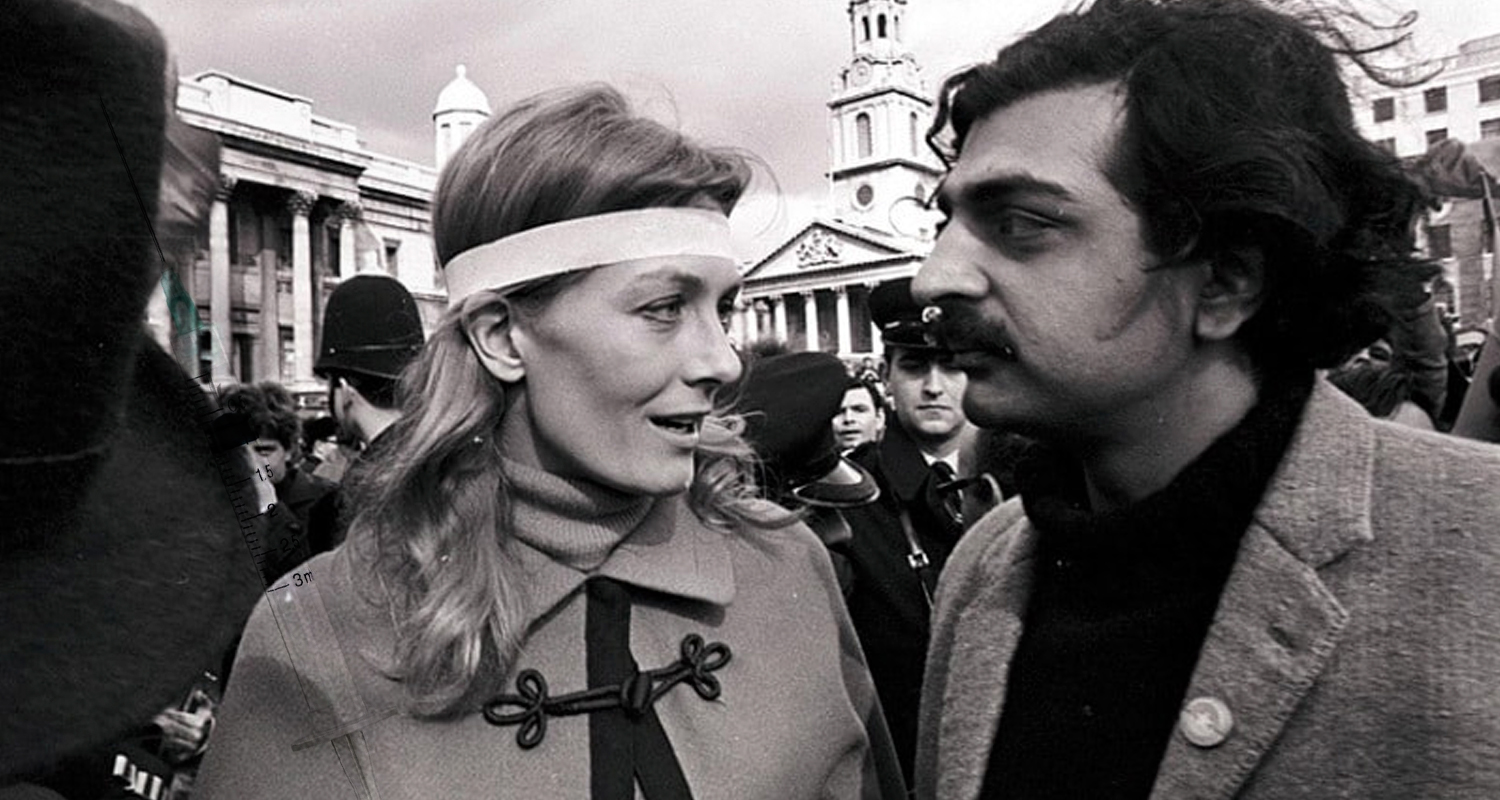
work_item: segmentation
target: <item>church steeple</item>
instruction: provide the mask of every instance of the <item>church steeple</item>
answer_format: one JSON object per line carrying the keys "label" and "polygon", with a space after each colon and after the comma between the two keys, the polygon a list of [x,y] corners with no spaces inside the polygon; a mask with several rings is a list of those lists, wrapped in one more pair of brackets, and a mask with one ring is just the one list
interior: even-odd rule
{"label": "church steeple", "polygon": [[906,52],[903,35],[903,18],[907,5],[906,0],[853,0],[848,7],[855,58],[864,56],[872,60],[897,61],[903,56],[910,57]]}
{"label": "church steeple", "polygon": [[919,66],[906,43],[907,0],[848,0],[852,50],[850,64],[840,72],[830,103],[832,157],[830,174],[834,217],[849,223],[910,236],[921,232],[893,230],[892,209],[913,199],[925,200],[942,171],[923,140],[932,118],[932,102]]}

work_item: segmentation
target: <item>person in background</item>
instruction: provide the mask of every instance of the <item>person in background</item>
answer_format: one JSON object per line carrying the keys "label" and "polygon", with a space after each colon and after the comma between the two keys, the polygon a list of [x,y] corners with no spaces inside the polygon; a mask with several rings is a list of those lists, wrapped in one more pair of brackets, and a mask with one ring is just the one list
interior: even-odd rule
{"label": "person in background", "polygon": [[272,481],[276,494],[276,510],[271,516],[271,529],[266,544],[267,557],[263,573],[268,584],[318,553],[332,548],[333,543],[317,537],[310,521],[312,509],[336,491],[337,484],[321,479],[295,466],[301,437],[301,422],[289,406],[285,391],[279,384],[265,382],[254,385],[232,385],[220,394],[224,410],[243,415],[256,439],[250,444],[256,459],[255,467]]}
{"label": "person in background", "polygon": [[1249,0],[1102,0],[1055,18],[944,84],[933,139],[949,168],[935,199],[946,220],[913,285],[937,339],[968,379],[963,408],[978,425],[1030,435],[1039,444],[1018,470],[1021,502],[1005,504],[970,529],[948,562],[938,594],[920,729],[917,796],[924,798],[1476,798],[1500,796],[1500,670],[1500,448],[1381,422],[1317,376],[1386,332],[1404,309],[1418,308],[1437,267],[1416,257],[1412,237],[1421,195],[1393,156],[1359,134],[1338,58],[1347,55],[1379,81],[1393,80],[1369,64],[1367,31],[1347,10]]}
{"label": "person in background", "polygon": [[803,520],[828,548],[842,592],[847,593],[854,580],[848,558],[853,533],[841,511],[870,504],[879,498],[879,487],[871,474],[842,456],[828,421],[844,394],[848,376],[839,358],[822,352],[802,352],[750,359],[738,388],[735,412],[745,419],[745,437],[760,458],[761,480],[767,499],[800,512]]}
{"label": "person in background", "polygon": [[847,603],[874,677],[905,774],[910,779],[916,741],[917,717],[931,609],[931,595],[948,556],[964,530],[965,478],[972,478],[975,430],[960,409],[965,378],[925,336],[918,307],[910,295],[910,278],[880,283],[869,295],[869,314],[882,335],[892,405],[881,440],[857,448],[849,458],[874,475],[882,493],[878,502],[843,512],[853,534],[849,552],[853,581]]}
{"label": "person in background", "polygon": [[878,441],[883,434],[886,421],[885,402],[879,391],[870,382],[860,378],[848,377],[845,382],[844,394],[837,414],[833,418],[832,424],[841,450],[846,454],[863,444]]}
{"label": "person in background", "polygon": [[[255,480],[244,438],[215,440],[210,421],[219,418],[204,392],[146,332],[146,309],[163,273],[154,229],[192,230],[194,209],[164,225],[178,209],[168,190],[186,189],[177,199],[200,195],[163,164],[177,145],[167,137],[175,83],[162,34],[132,7],[103,0],[15,0],[0,15],[4,52],[0,59],[0,215],[0,336],[5,343],[0,442],[0,665],[0,798],[91,800],[160,796],[172,789],[175,769],[199,747],[206,729],[196,705],[182,704],[208,664],[216,664],[261,591],[227,485],[244,486],[239,501],[253,515],[270,499],[269,484]],[[216,177],[217,147],[208,146],[206,173]]]}
{"label": "person in background", "polygon": [[421,352],[425,339],[419,312],[409,291],[395,278],[378,274],[358,274],[340,283],[330,296],[325,309],[322,342],[314,373],[329,382],[329,410],[344,434],[358,441],[364,450],[369,450],[400,416],[396,390],[402,372]]}
{"label": "person in background", "polygon": [[[338,431],[339,454],[347,456],[346,442],[359,448],[358,455],[344,464],[337,476],[345,483],[360,469],[378,469],[388,464],[392,454],[382,448],[383,436],[400,416],[397,387],[402,372],[419,355],[426,340],[419,312],[411,293],[396,279],[380,273],[357,274],[341,283],[330,296],[325,309],[322,342],[314,373],[328,381],[328,407]],[[323,495],[308,511],[309,536],[315,544],[314,553],[333,548],[343,541],[353,513],[345,507],[345,493],[340,489]]]}
{"label": "person in background", "polygon": [[618,91],[595,84],[528,98],[481,124],[446,164],[434,197],[434,237],[450,307],[403,381],[401,416],[382,437],[392,456],[378,469],[354,471],[347,486],[355,514],[346,543],[303,567],[311,579],[268,596],[251,618],[197,788],[203,800],[383,797],[592,798],[596,800],[898,798],[903,792],[875,694],[824,548],[808,528],[757,495],[748,448],[718,394],[742,372],[725,330],[741,285],[726,218],[750,178],[746,162],[734,153],[706,148],[632,110]]}
{"label": "person in background", "polygon": [[1416,377],[1387,361],[1373,359],[1358,363],[1352,363],[1332,371],[1328,375],[1329,382],[1359,403],[1373,416],[1390,420],[1424,430],[1435,430],[1434,412],[1417,401],[1426,397],[1414,388]]}

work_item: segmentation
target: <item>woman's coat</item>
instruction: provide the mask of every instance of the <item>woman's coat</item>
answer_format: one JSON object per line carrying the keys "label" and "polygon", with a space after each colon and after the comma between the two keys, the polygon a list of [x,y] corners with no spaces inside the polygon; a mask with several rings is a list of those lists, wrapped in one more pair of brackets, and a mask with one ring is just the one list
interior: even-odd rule
{"label": "woman's coat", "polygon": [[[626,539],[593,574],[626,583],[638,598],[631,617],[630,652],[643,671],[674,662],[684,635],[696,633],[732,648],[732,660],[714,673],[723,689],[717,700],[704,700],[688,684],[677,685],[654,704],[695,799],[896,798],[904,794],[876,697],[823,547],[803,524],[778,530],[723,533],[703,527],[680,497],[658,501],[650,513],[661,522]],[[289,797],[346,798],[582,798],[590,795],[589,716],[550,717],[543,742],[531,750],[517,746],[517,726],[494,726],[474,712],[455,720],[423,720],[407,714],[401,685],[382,676],[376,662],[390,652],[393,624],[388,610],[361,599],[374,588],[350,541],[300,568],[312,578],[273,588],[249,621],[195,797],[282,800]],[[516,693],[516,673],[529,668],[542,673],[553,696],[586,688],[583,576],[558,573],[568,567],[533,558],[522,562],[532,592],[559,592],[559,604],[535,623],[500,692]]]}

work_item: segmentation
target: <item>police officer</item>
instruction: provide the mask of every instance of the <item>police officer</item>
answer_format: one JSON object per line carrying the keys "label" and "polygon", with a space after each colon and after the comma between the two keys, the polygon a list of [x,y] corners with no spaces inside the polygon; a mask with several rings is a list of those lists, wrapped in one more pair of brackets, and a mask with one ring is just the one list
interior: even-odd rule
{"label": "police officer", "polygon": [[[405,287],[394,278],[378,274],[360,274],[343,281],[328,299],[324,318],[322,344],[313,372],[329,381],[329,409],[343,437],[357,441],[363,449],[349,468],[354,470],[379,458],[380,437],[400,416],[395,390],[402,371],[419,353],[426,340],[416,303]],[[331,493],[311,511],[309,525],[315,553],[341,543],[349,518],[341,509],[343,492]]]}
{"label": "police officer", "polygon": [[843,512],[853,532],[850,557],[854,580],[847,603],[866,655],[904,771],[910,781],[931,600],[938,574],[964,528],[962,485],[968,483],[987,494],[989,485],[959,479],[972,471],[973,441],[978,430],[967,421],[961,406],[966,379],[925,336],[920,309],[910,294],[910,278],[877,285],[868,298],[871,318],[881,330],[891,403],[883,438],[853,450],[849,457],[876,477],[882,493],[877,503]]}

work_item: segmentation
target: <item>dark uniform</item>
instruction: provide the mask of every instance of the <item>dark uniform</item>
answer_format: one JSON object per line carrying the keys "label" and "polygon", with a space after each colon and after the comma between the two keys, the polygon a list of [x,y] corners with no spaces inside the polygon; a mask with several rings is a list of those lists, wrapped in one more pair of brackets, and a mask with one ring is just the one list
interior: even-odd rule
{"label": "dark uniform", "polygon": [[[929,635],[930,600],[938,575],[964,528],[958,477],[929,466],[916,442],[908,434],[893,410],[881,441],[860,446],[849,457],[875,477],[881,492],[876,503],[843,511],[853,535],[849,550],[853,580],[847,607],[859,635],[904,772],[911,781],[923,670]],[[923,334],[919,308],[909,294],[909,280],[884,283],[870,295],[870,311],[887,347],[934,349]]]}

